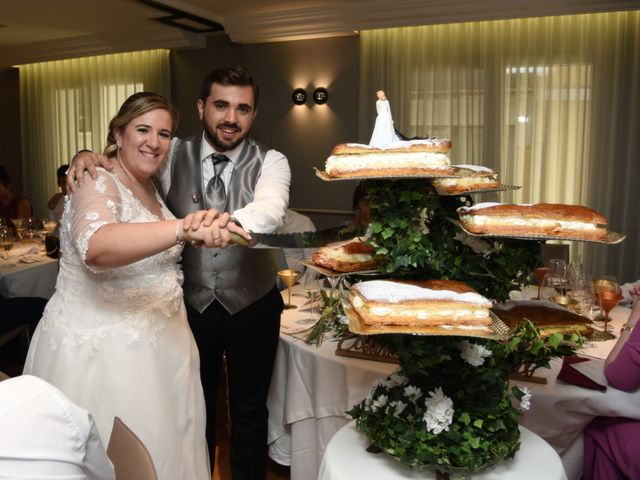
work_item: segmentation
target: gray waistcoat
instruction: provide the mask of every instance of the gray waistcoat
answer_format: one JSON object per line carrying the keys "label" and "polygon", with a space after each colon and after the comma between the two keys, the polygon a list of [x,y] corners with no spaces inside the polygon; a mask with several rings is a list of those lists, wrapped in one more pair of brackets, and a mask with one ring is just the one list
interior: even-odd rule
{"label": "gray waistcoat", "polygon": [[[238,246],[231,246],[225,249],[196,248],[187,243],[183,252],[183,268],[185,277],[184,292],[186,302],[202,313],[214,300],[218,300],[230,314],[234,314],[248,306],[266,294],[275,284],[277,265],[275,250],[263,249],[250,249]],[[166,196],[167,205],[176,216],[181,218],[194,211],[208,208],[202,190],[202,166],[200,156],[202,134],[179,141],[174,148],[172,160],[171,184]],[[243,207],[252,201],[256,184],[261,171],[266,151],[251,139],[247,138],[233,170],[227,192],[225,211],[232,212]]]}

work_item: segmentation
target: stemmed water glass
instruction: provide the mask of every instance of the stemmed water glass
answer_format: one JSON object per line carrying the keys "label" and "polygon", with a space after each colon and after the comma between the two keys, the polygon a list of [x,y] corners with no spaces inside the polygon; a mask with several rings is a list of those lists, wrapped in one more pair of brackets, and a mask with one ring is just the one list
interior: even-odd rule
{"label": "stemmed water glass", "polygon": [[316,308],[319,301],[321,280],[317,272],[308,269],[305,275],[303,284],[305,293],[307,297],[307,303],[310,309],[310,318],[299,320],[296,323],[303,324],[312,324],[316,322]]}
{"label": "stemmed water glass", "polygon": [[29,217],[23,220],[22,225],[25,237],[29,240],[33,240],[37,233],[38,229],[38,220],[34,217]]}
{"label": "stemmed water glass", "polygon": [[[7,226],[0,226],[0,246],[2,249],[2,256],[5,261],[8,261],[8,256],[9,252],[12,248],[14,243],[14,236],[12,230]],[[6,264],[4,266],[12,266]]]}

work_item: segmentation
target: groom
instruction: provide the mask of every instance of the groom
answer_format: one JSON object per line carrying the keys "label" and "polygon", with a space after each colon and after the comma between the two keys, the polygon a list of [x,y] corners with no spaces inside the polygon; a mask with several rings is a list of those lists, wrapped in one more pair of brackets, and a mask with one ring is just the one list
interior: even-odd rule
{"label": "groom", "polygon": [[[277,268],[276,251],[232,246],[223,250],[198,248],[187,245],[183,253],[184,291],[190,324],[201,355],[201,374],[207,410],[207,438],[211,461],[215,458],[216,396],[224,357],[227,365],[229,406],[231,419],[231,468],[233,480],[266,478],[267,416],[266,400],[278,342],[280,318],[283,308],[282,298],[275,285]],[[290,171],[287,159],[280,152],[265,149],[248,136],[257,112],[259,90],[246,68],[217,68],[204,79],[197,107],[204,131],[186,139],[174,139],[167,164],[159,179],[169,208],[179,218],[195,210],[212,207],[230,213],[235,223],[229,223],[228,230],[240,228],[250,232],[272,232],[281,225],[289,200]],[[105,163],[92,153],[81,153],[74,159],[67,183],[86,167],[91,171],[94,162]]]}

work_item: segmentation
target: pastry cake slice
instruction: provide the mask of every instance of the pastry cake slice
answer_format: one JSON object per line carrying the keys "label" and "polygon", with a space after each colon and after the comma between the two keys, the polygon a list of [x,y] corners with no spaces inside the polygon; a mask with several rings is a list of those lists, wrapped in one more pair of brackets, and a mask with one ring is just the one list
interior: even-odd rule
{"label": "pastry cake slice", "polygon": [[597,212],[584,206],[574,205],[542,203],[538,204],[515,204],[481,203],[470,207],[462,207],[457,210],[462,226],[469,232],[479,234],[546,235],[587,240],[604,240],[607,236],[607,219]]}
{"label": "pastry cake slice", "polygon": [[464,283],[446,280],[407,283],[398,281],[384,280],[374,280],[357,283],[351,287],[349,302],[366,327],[397,326],[418,327],[422,329],[426,327],[451,328],[473,332],[490,332],[492,321],[488,311],[492,303],[469,287]]}
{"label": "pastry cake slice", "polygon": [[312,255],[311,260],[316,265],[341,273],[347,273],[368,270],[378,268],[379,260],[374,257],[374,249],[357,238],[349,242],[337,245],[321,247]]}
{"label": "pastry cake slice", "polygon": [[442,139],[418,140],[395,142],[383,148],[378,148],[363,144],[352,143],[340,144],[334,147],[332,154],[325,162],[325,173],[331,177],[338,178],[363,177],[374,176],[434,175],[448,176],[454,174],[447,153],[451,147],[451,141]]}
{"label": "pastry cake slice", "polygon": [[477,190],[487,190],[499,187],[500,185],[495,171],[487,167],[475,165],[455,165],[458,170],[457,175],[461,171],[465,173],[465,176],[459,176],[448,178],[437,178],[432,180],[432,184],[440,195],[455,195]]}

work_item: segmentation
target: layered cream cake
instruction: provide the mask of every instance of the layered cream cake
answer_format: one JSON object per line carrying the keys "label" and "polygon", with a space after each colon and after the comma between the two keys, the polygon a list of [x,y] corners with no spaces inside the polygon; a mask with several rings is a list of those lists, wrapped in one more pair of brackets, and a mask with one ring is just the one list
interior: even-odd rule
{"label": "layered cream cake", "polygon": [[425,139],[418,140],[395,142],[383,148],[378,148],[363,144],[352,143],[340,144],[334,147],[332,154],[325,162],[325,173],[334,178],[397,176],[414,175],[440,175],[445,176],[452,175],[453,171],[447,153],[451,147],[451,141],[443,139]]}
{"label": "layered cream cake", "polygon": [[596,211],[586,207],[573,205],[544,203],[538,204],[511,204],[491,203],[487,202],[468,207],[462,207],[457,210],[462,225],[469,232],[479,234],[540,235],[546,235],[588,240],[604,240],[607,236],[607,219]]}
{"label": "layered cream cake", "polygon": [[500,185],[495,171],[487,167],[475,165],[456,165],[457,170],[456,175],[462,170],[466,176],[458,176],[450,178],[437,178],[432,180],[432,184],[440,195],[454,195],[477,190],[487,190],[498,187]]}
{"label": "layered cream cake", "polygon": [[418,328],[422,332],[428,332],[431,327],[434,332],[450,329],[464,330],[470,333],[489,333],[492,322],[489,312],[491,302],[463,283],[446,280],[429,281],[416,283],[409,283],[387,280],[373,280],[359,283],[352,286],[350,291],[349,302],[353,309],[359,316],[363,324],[368,327],[401,326]]}

